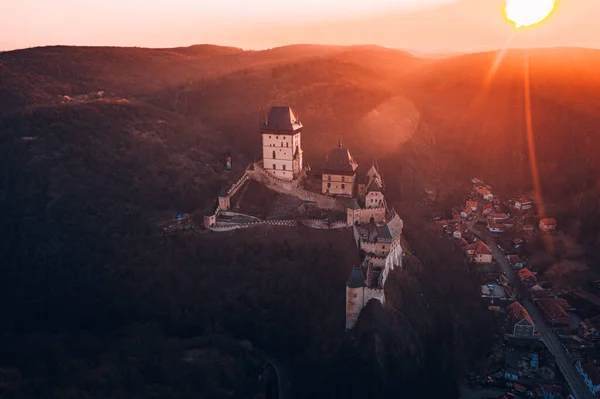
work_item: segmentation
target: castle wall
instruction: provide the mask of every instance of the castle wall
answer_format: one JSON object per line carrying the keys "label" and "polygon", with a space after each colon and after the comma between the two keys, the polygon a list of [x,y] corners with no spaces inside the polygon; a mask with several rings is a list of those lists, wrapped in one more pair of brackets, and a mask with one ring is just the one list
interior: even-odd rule
{"label": "castle wall", "polygon": [[331,195],[339,195],[352,196],[354,192],[354,186],[355,176],[349,176],[329,174],[323,174],[322,179],[322,193],[324,194],[328,193]]}
{"label": "castle wall", "polygon": [[347,330],[352,329],[355,325],[362,310],[368,303],[372,299],[378,300],[383,305],[385,302],[384,290],[376,289],[370,289],[365,287],[353,288],[346,287],[346,320],[345,324]]}
{"label": "castle wall", "polygon": [[365,200],[365,206],[368,208],[378,208],[383,207],[383,203],[384,199],[383,193],[379,192],[372,191],[372,192],[367,193]]}
{"label": "castle wall", "polygon": [[384,206],[379,208],[373,208],[361,209],[353,211],[353,217],[352,215],[353,222],[348,224],[352,224],[356,222],[362,224],[369,223],[371,218],[374,218],[375,222],[378,223],[383,222],[385,219],[386,210]]}
{"label": "castle wall", "polygon": [[370,242],[366,240],[361,240],[361,249],[368,253],[375,254],[373,255],[384,257],[390,252],[391,245],[388,243],[382,243],[380,242],[376,243]]}

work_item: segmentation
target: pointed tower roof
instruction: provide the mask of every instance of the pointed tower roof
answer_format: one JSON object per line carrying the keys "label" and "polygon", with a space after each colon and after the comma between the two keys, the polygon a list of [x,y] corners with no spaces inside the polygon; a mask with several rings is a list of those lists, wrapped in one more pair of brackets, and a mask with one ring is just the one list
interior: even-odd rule
{"label": "pointed tower roof", "polygon": [[355,288],[366,287],[364,275],[360,267],[361,266],[353,266],[350,277],[347,282],[346,284],[348,288]]}
{"label": "pointed tower roof", "polygon": [[338,147],[331,149],[329,152],[323,167],[324,172],[335,174],[337,173],[342,174],[354,174],[358,166],[357,162],[353,158],[347,148],[342,148],[341,137],[338,142]]}
{"label": "pointed tower roof", "polygon": [[294,113],[290,106],[273,106],[269,112],[266,122],[261,126],[261,130],[285,133],[293,133],[299,130],[303,127]]}

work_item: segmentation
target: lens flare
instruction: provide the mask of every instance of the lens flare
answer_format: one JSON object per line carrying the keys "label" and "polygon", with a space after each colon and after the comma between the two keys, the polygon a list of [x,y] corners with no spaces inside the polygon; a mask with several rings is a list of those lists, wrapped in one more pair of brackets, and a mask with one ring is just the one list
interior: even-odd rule
{"label": "lens flare", "polygon": [[508,20],[514,23],[516,28],[526,27],[540,23],[548,17],[553,11],[556,5],[556,0],[506,0],[506,4],[504,10],[507,20]]}

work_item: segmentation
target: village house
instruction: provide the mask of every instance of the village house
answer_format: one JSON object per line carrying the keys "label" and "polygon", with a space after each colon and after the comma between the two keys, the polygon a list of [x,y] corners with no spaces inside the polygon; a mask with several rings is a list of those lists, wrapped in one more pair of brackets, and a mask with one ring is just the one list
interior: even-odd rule
{"label": "village house", "polygon": [[[356,178],[356,171],[358,167],[358,163],[352,157],[348,149],[344,148],[339,138],[338,146],[330,150],[323,166],[322,181],[322,193],[328,195],[335,195],[351,197],[354,195],[354,190]],[[375,196],[380,206],[382,206],[383,197]]]}
{"label": "village house", "polygon": [[484,204],[482,208],[482,213],[485,218],[495,212],[495,209],[493,205],[491,204]]}
{"label": "village house", "polygon": [[526,266],[526,262],[518,255],[508,255],[507,259],[509,263],[512,267],[517,269],[521,269]]}
{"label": "village house", "polygon": [[517,271],[517,273],[520,279],[526,286],[530,288],[533,286],[538,284],[537,278],[535,276],[528,268],[523,268]]}
{"label": "village house", "polygon": [[477,211],[478,207],[478,202],[476,201],[466,201],[466,207],[472,208],[471,209],[471,211],[475,213]]}
{"label": "village house", "polygon": [[535,325],[526,309],[518,302],[514,302],[506,308],[506,312],[508,325],[508,331],[511,331],[513,336],[516,338],[533,338],[535,333]]}
{"label": "village house", "polygon": [[488,214],[488,219],[495,220],[493,221],[500,222],[504,221],[509,218],[510,215],[506,213],[500,212],[494,212],[489,215]]}
{"label": "village house", "polygon": [[564,308],[564,304],[559,300],[552,298],[547,297],[545,298],[541,298],[536,301],[536,303],[544,315],[545,319],[551,326],[556,327],[570,327],[570,316]]}
{"label": "village house", "polygon": [[544,218],[540,220],[539,225],[539,229],[543,232],[550,232],[556,230],[557,224],[557,223],[556,219],[550,218]]}
{"label": "village house", "polygon": [[521,196],[520,198],[515,201],[514,206],[517,209],[523,211],[531,209],[533,205],[532,201],[526,196]]}
{"label": "village house", "polygon": [[578,334],[583,338],[587,340],[592,340],[596,341],[600,338],[600,334],[598,330],[598,326],[600,326],[600,316],[594,316],[596,317],[586,319],[581,322],[578,327]]}
{"label": "village house", "polygon": [[492,219],[488,219],[488,230],[492,233],[501,233],[505,231],[505,227],[504,224],[498,222]]}
{"label": "village house", "polygon": [[480,185],[475,188],[475,192],[484,199],[488,200],[492,200],[493,199],[493,195],[489,187],[488,187],[484,185]]}
{"label": "village house", "polygon": [[481,241],[477,241],[477,242],[470,244],[466,247],[466,253],[470,261],[480,264],[483,263],[487,264],[489,263],[493,263],[493,257],[492,253],[490,249],[486,244]]}
{"label": "village house", "polygon": [[262,136],[263,158],[263,167],[267,172],[273,176],[283,180],[292,180],[298,177],[303,169],[301,134],[303,126],[289,106],[273,106],[271,109],[265,122],[261,127],[260,131]]}
{"label": "village house", "polygon": [[460,212],[460,216],[463,218],[466,218],[472,214],[473,212],[472,208],[467,206]]}
{"label": "village house", "polygon": [[600,393],[600,371],[596,363],[591,361],[582,362],[581,360],[576,360],[575,366],[577,370],[583,378],[585,383],[588,387],[592,394],[596,396]]}

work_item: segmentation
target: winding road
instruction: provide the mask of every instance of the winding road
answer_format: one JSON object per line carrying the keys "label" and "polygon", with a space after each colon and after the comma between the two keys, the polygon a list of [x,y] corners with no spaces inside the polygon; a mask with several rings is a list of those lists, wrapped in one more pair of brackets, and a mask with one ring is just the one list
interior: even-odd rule
{"label": "winding road", "polygon": [[495,259],[501,266],[506,276],[519,293],[519,299],[521,303],[529,313],[543,342],[554,357],[572,392],[577,399],[594,399],[594,397],[575,368],[571,357],[554,332],[545,322],[543,315],[537,306],[531,301],[527,295],[528,291],[524,286],[513,269],[509,265],[503,253],[493,238],[487,231],[482,231],[474,227],[472,221],[468,225],[470,230],[484,241],[491,250]]}

